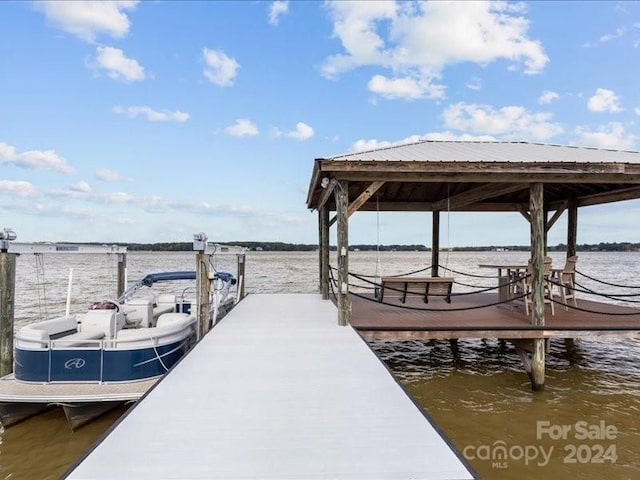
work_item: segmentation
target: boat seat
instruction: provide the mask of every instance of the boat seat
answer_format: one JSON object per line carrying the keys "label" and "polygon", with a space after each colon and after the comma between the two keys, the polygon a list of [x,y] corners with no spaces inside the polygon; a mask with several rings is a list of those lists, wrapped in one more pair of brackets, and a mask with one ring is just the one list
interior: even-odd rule
{"label": "boat seat", "polygon": [[97,341],[87,342],[93,340],[99,340],[105,337],[104,331],[82,331],[58,339],[52,342],[52,347],[63,348],[76,347],[80,346],[95,347],[99,347],[100,345]]}
{"label": "boat seat", "polygon": [[156,321],[161,315],[174,312],[175,304],[170,304],[172,305],[160,305],[154,308],[153,309],[153,317]]}
{"label": "boat seat", "polygon": [[77,330],[78,321],[74,315],[67,315],[65,316],[51,319],[27,325],[21,328],[19,332],[25,332],[37,330],[45,333],[47,338],[66,332]]}

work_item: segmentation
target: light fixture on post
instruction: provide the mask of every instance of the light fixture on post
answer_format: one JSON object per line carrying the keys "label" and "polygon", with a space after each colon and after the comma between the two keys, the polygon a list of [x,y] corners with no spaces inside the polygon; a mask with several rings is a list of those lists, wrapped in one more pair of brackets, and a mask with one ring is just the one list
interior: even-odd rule
{"label": "light fixture on post", "polygon": [[321,184],[320,184],[323,189],[326,189],[330,182],[330,179],[327,177],[323,177],[321,181]]}

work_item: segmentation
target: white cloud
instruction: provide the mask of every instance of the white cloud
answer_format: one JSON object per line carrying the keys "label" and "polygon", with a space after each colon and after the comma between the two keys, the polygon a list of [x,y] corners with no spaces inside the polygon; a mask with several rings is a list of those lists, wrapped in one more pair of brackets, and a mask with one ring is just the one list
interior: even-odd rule
{"label": "white cloud", "polygon": [[33,170],[49,170],[59,172],[65,174],[72,174],[74,170],[66,161],[66,160],[58,155],[52,150],[43,151],[37,150],[26,151],[22,153],[16,152],[15,147],[4,143],[0,143],[0,164],[11,164],[21,168]]}
{"label": "white cloud", "polygon": [[132,106],[128,107],[114,106],[112,111],[119,114],[124,114],[132,118],[136,118],[139,116],[143,116],[147,118],[147,120],[154,122],[163,121],[170,121],[182,123],[186,121],[190,118],[189,114],[178,110],[172,111],[165,110],[159,111],[147,106]]}
{"label": "white cloud", "polygon": [[619,103],[619,99],[613,91],[606,89],[598,88],[593,96],[589,98],[587,105],[589,110],[592,112],[607,112],[614,113],[621,112],[622,109]]}
{"label": "white cloud", "polygon": [[104,34],[116,38],[123,38],[128,32],[130,28],[130,22],[125,11],[135,9],[137,1],[45,1],[35,3],[36,7],[44,12],[46,17],[54,26],[75,36],[85,41],[93,43],[97,35]]}
{"label": "white cloud", "polygon": [[598,44],[608,42],[621,37],[626,33],[626,27],[619,27],[612,33],[608,33],[601,36],[597,41],[593,42],[587,42],[582,45],[582,47],[589,48],[594,47]]}
{"label": "white cloud", "polygon": [[270,5],[269,12],[269,24],[276,26],[278,25],[280,16],[288,13],[289,7],[289,1],[275,1]]}
{"label": "white cloud", "polygon": [[638,138],[637,136],[626,132],[623,125],[618,122],[611,122],[601,126],[595,131],[585,127],[579,127],[576,129],[577,139],[575,143],[582,146],[588,146],[600,148],[628,150],[634,149]]}
{"label": "white cloud", "polygon": [[315,133],[313,128],[303,122],[298,122],[295,129],[287,132],[283,132],[277,129],[273,129],[272,136],[279,137],[283,136],[300,140],[306,140],[314,136]]}
{"label": "white cloud", "polygon": [[125,180],[124,176],[118,172],[108,169],[104,168],[100,168],[95,171],[94,176],[99,180],[105,182],[119,182]]}
{"label": "white cloud", "polygon": [[110,78],[117,80],[122,80],[128,82],[141,81],[146,78],[145,69],[134,59],[126,57],[122,50],[111,47],[99,46],[96,50],[96,55],[91,65],[93,68],[105,70]]}
{"label": "white cloud", "polygon": [[228,56],[223,52],[219,50],[213,50],[205,48],[203,51],[203,55],[206,66],[203,73],[208,80],[212,83],[219,86],[229,86],[233,85],[234,80],[240,67],[236,60]]}
{"label": "white cloud", "polygon": [[232,136],[238,137],[253,136],[259,133],[258,129],[250,120],[246,119],[237,119],[233,125],[227,126],[224,130],[226,133]]}
{"label": "white cloud", "polygon": [[635,114],[639,116],[640,116],[640,107],[636,107],[634,110]]}
{"label": "white cloud", "polygon": [[449,132],[433,132],[422,135],[412,135],[396,142],[372,139],[360,139],[353,143],[350,150],[354,152],[358,152],[414,143],[425,140],[438,141],[496,141],[494,137],[486,135],[475,136],[468,134],[464,134],[460,135]]}
{"label": "white cloud", "polygon": [[443,113],[446,127],[454,129],[492,135],[499,135],[511,138],[532,138],[536,140],[546,140],[563,132],[563,128],[558,124],[551,122],[553,115],[547,112],[540,112],[530,113],[522,106],[507,106],[496,110],[488,105],[465,104],[461,102],[447,107]]}
{"label": "white cloud", "polygon": [[334,25],[334,36],[341,41],[344,52],[327,58],[321,71],[326,78],[334,78],[347,71],[363,66],[373,66],[390,70],[393,74],[392,79],[376,73],[369,83],[369,89],[388,98],[442,98],[445,87],[438,82],[445,67],[459,63],[470,62],[485,65],[498,60],[505,60],[514,65],[522,65],[525,73],[532,74],[541,72],[549,60],[539,42],[528,37],[529,22],[522,14],[524,10],[521,4],[510,4],[506,2],[421,2],[401,3],[381,1],[377,2],[329,2],[329,9]]}
{"label": "white cloud", "polygon": [[20,181],[0,180],[0,193],[5,193],[21,197],[26,197],[35,196],[37,192],[34,186],[30,182],[24,181]]}
{"label": "white cloud", "polygon": [[92,191],[91,186],[85,181],[79,181],[70,187],[70,190],[74,191],[79,192],[87,193]]}
{"label": "white cloud", "polygon": [[398,99],[413,100],[427,97],[432,98],[444,98],[445,95],[443,86],[430,83],[423,80],[406,77],[402,78],[394,78],[390,79],[382,75],[374,75],[368,83],[368,89],[372,92],[389,99]]}
{"label": "white cloud", "polygon": [[559,98],[559,94],[557,92],[546,90],[541,95],[538,100],[539,104],[543,105],[551,103]]}

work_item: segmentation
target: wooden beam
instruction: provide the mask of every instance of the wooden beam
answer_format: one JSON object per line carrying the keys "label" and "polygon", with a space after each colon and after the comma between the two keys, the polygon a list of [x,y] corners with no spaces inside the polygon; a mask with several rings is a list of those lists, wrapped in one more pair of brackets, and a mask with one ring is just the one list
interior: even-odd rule
{"label": "wooden beam", "polygon": [[432,210],[448,210],[475,203],[501,195],[510,193],[528,188],[528,184],[522,184],[512,185],[514,184],[505,185],[485,184],[460,193],[433,203]]}
{"label": "wooden beam", "polygon": [[324,205],[320,210],[319,214],[320,216],[320,288],[322,299],[326,300],[329,299],[329,211],[328,206]]}
{"label": "wooden beam", "polygon": [[377,181],[371,183],[353,202],[349,204],[348,213],[349,218],[353,213],[359,210],[362,205],[374,194],[384,185],[385,181]]}
{"label": "wooden beam", "polygon": [[620,189],[614,191],[583,196],[578,199],[578,206],[587,206],[599,204],[609,203],[640,198],[640,186],[632,187]]}
{"label": "wooden beam", "polygon": [[522,205],[519,205],[518,208],[519,213],[530,223],[531,223],[531,217],[527,208]]}
{"label": "wooden beam", "polygon": [[603,162],[583,162],[579,163],[559,162],[439,162],[417,161],[395,161],[391,162],[369,161],[321,160],[321,170],[326,173],[362,174],[363,173],[380,175],[380,180],[390,180],[382,175],[394,175],[400,173],[407,178],[410,174],[421,175],[425,177],[442,174],[467,175],[474,183],[473,177],[490,177],[496,174],[503,175],[517,175],[520,179],[514,181],[533,180],[539,175],[552,179],[556,179],[559,184],[561,179],[574,178],[580,179],[584,177],[600,177],[600,181],[595,178],[593,183],[607,183],[607,179],[613,179],[627,177],[628,181],[633,177],[640,176],[640,165],[625,163]]}
{"label": "wooden beam", "polygon": [[567,258],[576,255],[577,243],[577,234],[578,212],[578,208],[576,199],[570,199],[568,205],[568,213],[567,240],[567,253],[566,251]]}
{"label": "wooden beam", "polygon": [[326,187],[323,191],[318,201],[318,205],[315,207],[319,210],[324,206],[327,201],[331,196],[334,190],[336,183],[335,179],[331,179]]}
{"label": "wooden beam", "polygon": [[564,212],[567,204],[566,201],[562,207],[557,209],[552,217],[546,222],[545,229],[548,232],[553,226]]}
{"label": "wooden beam", "polygon": [[335,196],[338,222],[337,233],[337,247],[338,267],[336,291],[338,307],[338,324],[344,326],[349,324],[351,308],[348,290],[349,277],[348,276],[348,255],[349,251],[348,236],[348,183],[345,181],[338,181],[334,190]]}
{"label": "wooden beam", "polygon": [[440,227],[440,211],[433,211],[432,216],[432,239],[431,260],[431,277],[439,277],[439,250],[440,248],[439,243],[440,233],[439,235]]}
{"label": "wooden beam", "polygon": [[[455,208],[451,208],[451,211],[466,212],[518,212],[521,207],[522,203],[506,203],[484,202],[480,202],[475,204],[471,204]],[[381,201],[377,203],[379,211],[426,212],[434,211],[432,202],[399,202]],[[369,203],[365,203],[358,211],[376,211],[376,205]],[[525,207],[524,212],[528,211]]]}

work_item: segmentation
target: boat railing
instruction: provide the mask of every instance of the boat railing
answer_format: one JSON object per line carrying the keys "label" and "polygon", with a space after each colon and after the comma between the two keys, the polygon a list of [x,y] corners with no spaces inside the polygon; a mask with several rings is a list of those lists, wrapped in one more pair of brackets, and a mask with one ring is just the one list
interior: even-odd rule
{"label": "boat railing", "polygon": [[[15,338],[15,375],[18,380],[36,382],[58,382],[91,383],[113,382],[143,379],[161,375],[167,371],[163,358],[167,355],[175,355],[178,350],[182,351],[193,335],[194,319],[191,328],[179,323],[145,329],[129,329],[119,330],[117,338],[81,338],[77,333],[65,338],[41,340],[17,334]],[[124,378],[118,367],[130,372],[132,358],[141,366],[139,373],[134,374],[134,378]]]}

